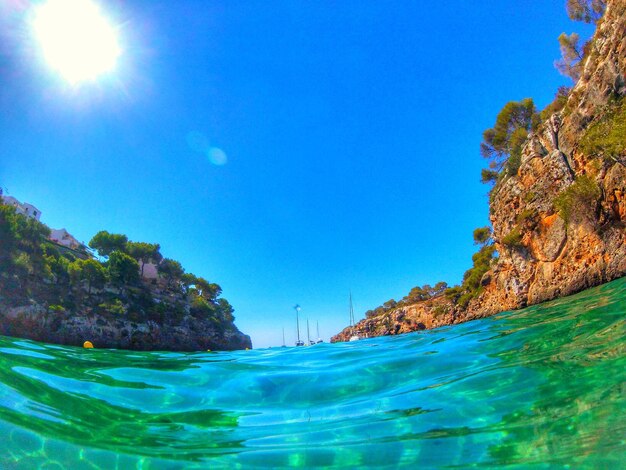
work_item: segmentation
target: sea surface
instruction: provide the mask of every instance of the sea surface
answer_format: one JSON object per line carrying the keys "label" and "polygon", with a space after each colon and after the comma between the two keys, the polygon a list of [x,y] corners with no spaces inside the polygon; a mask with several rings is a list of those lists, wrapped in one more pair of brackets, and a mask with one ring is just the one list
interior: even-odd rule
{"label": "sea surface", "polygon": [[330,468],[505,468],[626,468],[626,278],[567,298],[459,325],[401,336],[375,338],[349,343],[218,353],[137,352],[75,348],[0,337],[0,469],[135,469],[319,467]]}

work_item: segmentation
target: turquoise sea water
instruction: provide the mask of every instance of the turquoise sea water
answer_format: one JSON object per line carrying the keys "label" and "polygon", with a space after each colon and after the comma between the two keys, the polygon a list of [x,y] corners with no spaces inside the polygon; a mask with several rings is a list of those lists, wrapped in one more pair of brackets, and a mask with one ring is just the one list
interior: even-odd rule
{"label": "turquoise sea water", "polygon": [[624,468],[626,460],[626,359],[625,350],[626,278],[568,298],[451,327],[395,337],[374,338],[354,343],[220,353],[156,353],[81,349],[0,337],[0,468],[90,469],[95,468],[272,468],[294,466],[336,468],[465,468],[469,467],[558,468]]}

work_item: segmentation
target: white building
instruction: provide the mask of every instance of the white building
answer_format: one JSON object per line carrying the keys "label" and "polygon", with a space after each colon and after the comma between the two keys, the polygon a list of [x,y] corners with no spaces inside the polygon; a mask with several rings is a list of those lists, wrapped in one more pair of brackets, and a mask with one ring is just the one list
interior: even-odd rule
{"label": "white building", "polygon": [[41,215],[41,211],[34,206],[30,204],[26,203],[22,203],[14,197],[4,195],[0,196],[4,204],[9,205],[15,207],[16,212],[39,221]]}
{"label": "white building", "polygon": [[73,249],[78,249],[82,244],[65,229],[63,228],[61,229],[52,229],[49,238],[50,240],[60,245]]}

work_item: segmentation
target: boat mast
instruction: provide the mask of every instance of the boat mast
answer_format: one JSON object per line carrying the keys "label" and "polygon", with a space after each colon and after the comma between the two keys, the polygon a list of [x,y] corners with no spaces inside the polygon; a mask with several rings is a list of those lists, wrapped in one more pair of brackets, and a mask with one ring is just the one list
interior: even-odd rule
{"label": "boat mast", "polygon": [[282,346],[285,347],[285,342],[284,327],[282,329]]}
{"label": "boat mast", "polygon": [[355,321],[354,317],[354,313],[352,299],[351,290],[350,293],[350,327],[351,335],[349,341],[356,341],[360,339],[359,335],[356,332],[356,326],[354,322]]}
{"label": "boat mast", "polygon": [[297,345],[301,345],[298,343],[302,342],[300,341],[299,330],[299,315],[298,315],[301,308],[297,303],[293,308],[296,310],[297,328]]}
{"label": "boat mast", "polygon": [[307,317],[307,345],[310,345],[310,339],[309,324],[309,320]]}
{"label": "boat mast", "polygon": [[353,329],[354,325],[354,316],[352,299],[351,290],[350,293],[350,325]]}

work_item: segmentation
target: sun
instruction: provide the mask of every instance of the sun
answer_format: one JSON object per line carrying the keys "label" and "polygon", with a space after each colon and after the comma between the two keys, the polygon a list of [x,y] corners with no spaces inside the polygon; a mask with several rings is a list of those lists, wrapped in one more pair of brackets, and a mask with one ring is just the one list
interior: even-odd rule
{"label": "sun", "polygon": [[114,70],[121,52],[116,30],[101,12],[98,5],[89,0],[48,0],[35,8],[32,21],[32,29],[35,37],[48,64],[70,83],[74,84],[95,79]]}

